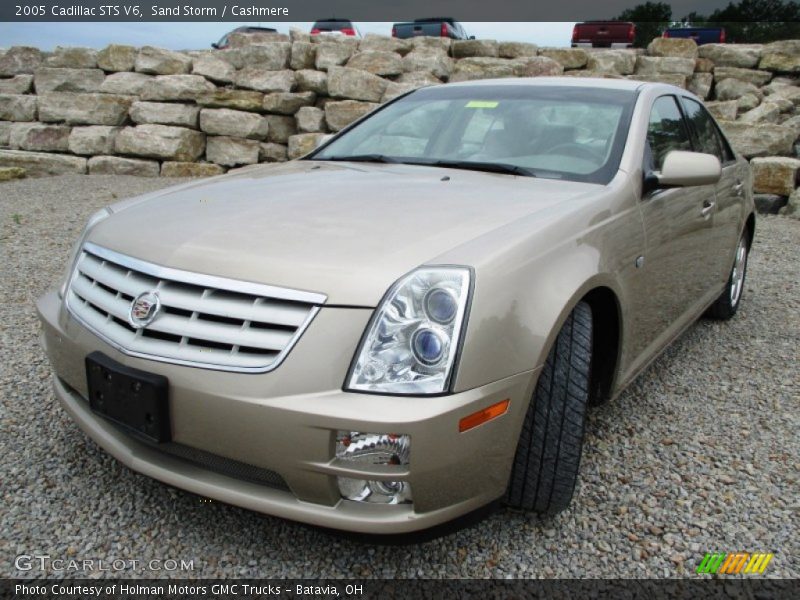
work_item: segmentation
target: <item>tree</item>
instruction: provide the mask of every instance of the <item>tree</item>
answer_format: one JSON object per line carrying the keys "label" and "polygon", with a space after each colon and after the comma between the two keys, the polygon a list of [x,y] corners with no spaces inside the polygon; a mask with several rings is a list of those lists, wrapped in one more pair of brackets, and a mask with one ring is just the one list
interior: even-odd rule
{"label": "tree", "polygon": [[800,39],[800,4],[791,0],[742,0],[737,4],[729,3],[726,8],[716,10],[709,16],[708,21],[725,27],[728,41],[740,43],[761,43],[784,39]]}
{"label": "tree", "polygon": [[646,47],[653,38],[660,36],[667,27],[674,26],[697,27],[708,26],[725,28],[727,41],[738,43],[760,43],[788,39],[800,39],[800,4],[795,0],[741,0],[737,3],[730,2],[725,8],[716,10],[707,17],[694,11],[686,15],[675,23],[671,23],[672,13],[670,5],[664,2],[647,2],[625,10],[615,20],[635,22],[637,29],[635,47]]}
{"label": "tree", "polygon": [[632,21],[636,26],[636,35],[634,45],[637,47],[646,47],[653,38],[660,37],[664,29],[670,26],[672,15],[672,10],[670,5],[664,2],[653,2],[649,1],[645,3],[623,11],[615,20],[624,21]]}
{"label": "tree", "polygon": [[702,25],[708,21],[707,17],[700,14],[695,11],[692,11],[686,15],[678,22],[670,25],[674,27],[678,26],[691,27],[698,25]]}

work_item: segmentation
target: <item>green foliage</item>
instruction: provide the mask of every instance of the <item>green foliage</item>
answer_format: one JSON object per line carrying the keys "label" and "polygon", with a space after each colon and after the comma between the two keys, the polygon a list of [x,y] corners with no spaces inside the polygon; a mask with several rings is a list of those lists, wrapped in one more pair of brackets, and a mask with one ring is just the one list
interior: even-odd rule
{"label": "green foliage", "polygon": [[684,16],[680,21],[672,23],[671,7],[663,2],[647,2],[625,10],[615,19],[635,22],[637,29],[635,47],[646,47],[653,38],[660,36],[667,27],[680,25],[697,27],[708,26],[725,28],[728,42],[739,43],[762,43],[779,40],[792,39],[800,39],[800,3],[794,0],[741,0],[735,4],[731,2],[724,8],[716,10],[707,17],[694,11]]}
{"label": "green foliage", "polygon": [[785,39],[800,39],[800,3],[788,0],[742,0],[737,4],[729,3],[727,7],[715,11],[708,17],[708,22],[725,27],[728,41],[739,43],[761,43]]}
{"label": "green foliage", "polygon": [[670,5],[664,2],[648,2],[623,11],[616,19],[622,21],[632,21],[636,26],[636,35],[634,45],[636,47],[646,47],[654,37],[660,37],[664,29],[669,26],[672,15],[672,10]]}

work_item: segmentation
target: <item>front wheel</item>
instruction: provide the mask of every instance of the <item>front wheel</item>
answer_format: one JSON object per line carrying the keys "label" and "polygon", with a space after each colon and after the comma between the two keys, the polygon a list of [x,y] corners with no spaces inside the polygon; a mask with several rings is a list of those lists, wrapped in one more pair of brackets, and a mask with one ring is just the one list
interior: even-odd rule
{"label": "front wheel", "polygon": [[725,320],[732,318],[736,313],[739,307],[744,289],[749,250],[748,235],[746,231],[741,237],[737,246],[733,265],[726,288],[713,304],[709,308],[706,314],[711,318]]}
{"label": "front wheel", "polygon": [[505,502],[512,507],[552,514],[565,509],[570,503],[577,480],[583,442],[586,408],[588,403],[592,353],[592,311],[587,303],[581,302],[574,309],[564,324],[540,374],[532,399],[527,411],[515,457]]}

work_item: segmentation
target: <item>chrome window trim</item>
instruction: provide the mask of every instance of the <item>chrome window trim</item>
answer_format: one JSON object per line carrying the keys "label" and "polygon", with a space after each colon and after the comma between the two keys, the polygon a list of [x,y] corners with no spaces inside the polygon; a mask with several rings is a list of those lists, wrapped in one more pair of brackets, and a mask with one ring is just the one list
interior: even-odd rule
{"label": "chrome window trim", "polygon": [[311,307],[307,316],[288,343],[275,357],[271,363],[263,367],[240,367],[172,358],[131,350],[113,340],[79,316],[70,305],[69,301],[72,282],[78,270],[77,259],[69,279],[63,303],[69,315],[84,327],[114,349],[128,356],[169,364],[219,371],[254,374],[267,373],[278,368],[312,322],[327,298],[324,294],[301,291],[267,285],[228,279],[169,268],[147,262],[127,256],[86,241],[77,256],[86,251],[125,267],[162,279],[169,279],[187,284],[211,287],[222,290],[238,292],[263,297],[268,297],[317,304]]}

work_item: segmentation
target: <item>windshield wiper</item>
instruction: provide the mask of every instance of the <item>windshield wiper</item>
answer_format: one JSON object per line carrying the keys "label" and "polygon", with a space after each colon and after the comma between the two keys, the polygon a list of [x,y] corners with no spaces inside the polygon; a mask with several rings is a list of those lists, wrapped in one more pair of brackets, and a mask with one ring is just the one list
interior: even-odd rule
{"label": "windshield wiper", "polygon": [[403,160],[393,157],[375,153],[348,156],[342,155],[323,158],[316,158],[312,160],[365,162],[395,164],[406,164],[460,169],[499,173],[530,177],[537,177],[530,169],[516,165],[505,163],[440,159],[430,160]]}
{"label": "windshield wiper", "polygon": [[461,169],[490,172],[508,174],[531,177],[537,177],[530,169],[520,166],[507,163],[502,163],[475,161],[453,160],[441,159],[417,164],[422,164],[447,168]]}
{"label": "windshield wiper", "polygon": [[380,154],[360,154],[362,155],[340,156],[335,156],[323,158],[315,158],[312,160],[337,161],[368,162],[393,164],[402,162],[399,160],[392,157]]}

